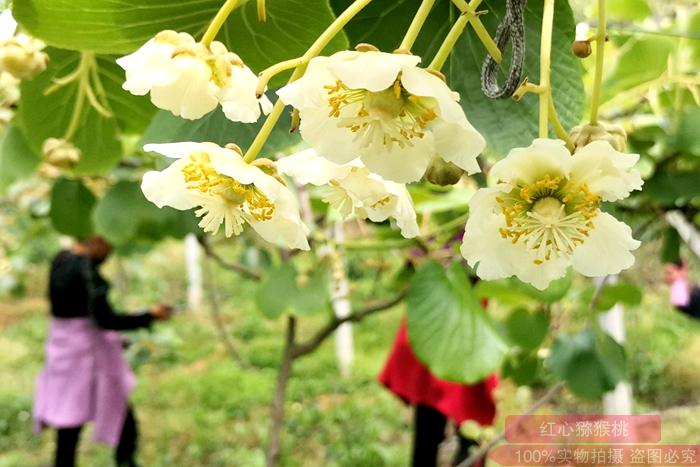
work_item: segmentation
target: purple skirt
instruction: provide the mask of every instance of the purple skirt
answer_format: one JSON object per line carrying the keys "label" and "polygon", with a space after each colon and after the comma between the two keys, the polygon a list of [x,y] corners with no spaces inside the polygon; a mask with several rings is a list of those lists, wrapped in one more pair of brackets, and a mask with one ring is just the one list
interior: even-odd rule
{"label": "purple skirt", "polygon": [[122,337],[116,332],[99,329],[89,318],[52,318],[46,346],[46,359],[44,368],[37,379],[34,406],[34,428],[37,433],[47,426],[58,428],[68,428],[80,426],[90,421],[94,422],[93,439],[102,442],[114,447],[118,444],[127,411],[128,398],[135,385],[135,379],[123,356]]}

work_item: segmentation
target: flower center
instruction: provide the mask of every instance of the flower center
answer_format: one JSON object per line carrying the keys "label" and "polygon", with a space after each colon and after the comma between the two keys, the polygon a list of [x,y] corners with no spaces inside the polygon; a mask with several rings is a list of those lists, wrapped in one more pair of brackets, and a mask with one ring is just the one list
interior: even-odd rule
{"label": "flower center", "polygon": [[438,116],[435,110],[436,104],[434,99],[412,95],[403,87],[398,77],[390,88],[377,92],[373,92],[363,89],[351,89],[339,80],[333,85],[324,86],[327,92],[330,109],[329,116],[338,119],[338,126],[348,128],[356,134],[355,141],[361,141],[363,148],[376,144],[390,145],[398,144],[401,148],[414,145],[414,139],[422,139],[425,135],[425,130],[428,124]]}
{"label": "flower center", "polygon": [[581,244],[595,226],[591,220],[597,213],[601,200],[600,196],[590,192],[586,184],[573,186],[561,177],[551,177],[547,175],[531,184],[515,186],[509,194],[495,198],[500,206],[506,222],[506,227],[499,230],[502,237],[511,239],[513,244],[521,242],[531,251],[536,253],[535,264],[540,264],[553,258],[571,255],[576,247]]}
{"label": "flower center", "polygon": [[188,189],[195,190],[201,193],[224,201],[227,206],[251,217],[257,221],[267,221],[271,219],[275,210],[275,204],[268,198],[253,184],[243,184],[232,178],[218,172],[211,166],[210,157],[205,153],[198,153],[188,156],[189,163],[181,169]]}

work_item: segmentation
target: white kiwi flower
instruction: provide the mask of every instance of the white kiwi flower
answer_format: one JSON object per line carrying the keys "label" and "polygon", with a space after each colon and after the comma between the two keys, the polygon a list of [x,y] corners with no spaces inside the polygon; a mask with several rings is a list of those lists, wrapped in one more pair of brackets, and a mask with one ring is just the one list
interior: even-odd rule
{"label": "white kiwi flower", "polygon": [[276,163],[278,170],[294,179],[297,183],[314,185],[323,187],[322,199],[334,208],[345,218],[352,216],[381,223],[389,218],[394,218],[404,237],[412,238],[418,235],[418,227],[412,201],[405,185],[385,180],[378,175],[371,172],[358,160],[342,165],[331,162],[317,155],[313,149],[307,149],[298,153],[279,159]]}
{"label": "white kiwi flower", "polygon": [[197,119],[212,111],[220,104],[227,118],[233,121],[248,123],[256,122],[262,111],[268,114],[272,106],[267,97],[256,98],[257,77],[236,54],[227,50],[224,44],[216,41],[207,46],[197,41],[189,34],[167,30],[159,33],[135,52],[116,61],[127,72],[123,88],[135,95],[145,95],[149,93],[152,103],[158,107],[186,119]]}
{"label": "white kiwi flower", "polygon": [[316,57],[309,62],[308,69],[302,77],[277,91],[283,102],[298,109],[301,120],[301,135],[317,154],[339,164],[345,164],[359,157],[367,168],[387,180],[403,183],[419,180],[435,155],[462,168],[470,174],[480,171],[476,158],[485,147],[485,140],[470,124],[458,102],[460,96],[451,90],[442,79],[427,70],[417,67],[421,58],[413,55],[385,53],[377,51],[341,51],[329,57]]}
{"label": "white kiwi flower", "polygon": [[495,187],[479,189],[470,202],[470,215],[466,225],[461,252],[480,278],[490,280],[515,276],[539,289],[545,289],[551,281],[564,276],[569,265],[581,274],[592,277],[614,274],[633,266],[635,259],[632,253],[641,243],[632,237],[631,228],[600,209],[601,202],[625,199],[632,191],[641,189],[643,182],[638,171],[633,168],[640,156],[618,152],[606,141],[594,141],[571,154],[560,140],[536,139],[530,147],[513,149],[504,159],[493,165],[490,174],[500,181]]}
{"label": "white kiwi flower", "polygon": [[181,142],[165,144],[151,144],[144,146],[144,150],[156,152],[175,160],[164,170],[147,172],[143,178],[141,188],[147,199],[159,207],[170,206],[181,211],[199,207],[195,214],[202,219],[198,225],[206,232],[216,233],[223,223],[226,237],[241,234],[245,224],[249,225],[266,241],[291,248],[309,250],[307,238],[308,229],[301,220],[297,201],[287,187],[270,170],[271,164],[262,164],[263,159],[250,164],[246,163],[238,151],[209,143]]}

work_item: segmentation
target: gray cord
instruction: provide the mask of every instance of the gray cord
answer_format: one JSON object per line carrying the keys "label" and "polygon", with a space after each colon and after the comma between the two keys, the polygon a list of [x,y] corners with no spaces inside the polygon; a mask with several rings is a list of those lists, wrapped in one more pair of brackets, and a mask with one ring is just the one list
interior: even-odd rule
{"label": "gray cord", "polygon": [[511,43],[512,56],[509,73],[503,86],[499,87],[497,81],[498,63],[488,54],[483,63],[481,75],[481,84],[482,90],[486,96],[493,99],[511,97],[518,87],[522,79],[525,47],[524,20],[524,12],[526,0],[506,0],[506,13],[497,30],[495,40],[499,50],[503,51],[508,43]]}

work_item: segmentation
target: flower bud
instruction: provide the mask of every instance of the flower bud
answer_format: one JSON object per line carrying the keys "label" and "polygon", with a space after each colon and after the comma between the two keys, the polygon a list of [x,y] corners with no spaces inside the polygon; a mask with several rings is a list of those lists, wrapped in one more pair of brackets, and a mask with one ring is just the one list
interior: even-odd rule
{"label": "flower bud", "polygon": [[277,168],[275,164],[272,160],[265,158],[262,158],[254,160],[254,161],[250,164],[258,168],[266,174],[273,177],[281,183],[286,186],[286,184],[279,174]]}
{"label": "flower bud", "polygon": [[69,141],[57,138],[49,138],[43,142],[42,150],[43,156],[45,161],[52,166],[63,169],[69,169],[74,167],[79,163],[81,156],[81,151]]}
{"label": "flower bud", "polygon": [[45,46],[42,42],[25,35],[19,35],[8,39],[0,43],[0,69],[8,72],[18,79],[32,79],[47,68],[48,61],[48,55],[40,50]]}
{"label": "flower bud", "polygon": [[585,58],[591,55],[592,51],[590,41],[586,40],[577,40],[573,42],[571,49],[574,55],[580,58]]}
{"label": "flower bud", "polygon": [[585,124],[573,128],[570,135],[575,145],[575,151],[594,141],[602,140],[607,141],[616,151],[624,152],[626,145],[626,133],[622,127],[618,125],[604,124],[593,125]]}
{"label": "flower bud", "polygon": [[424,175],[424,178],[431,183],[442,186],[447,186],[456,184],[461,178],[465,171],[451,162],[446,161],[440,157],[434,157],[430,165],[427,169]]}

